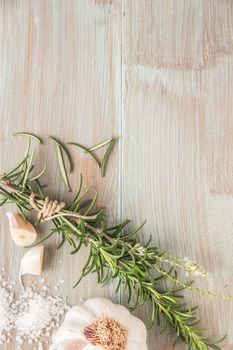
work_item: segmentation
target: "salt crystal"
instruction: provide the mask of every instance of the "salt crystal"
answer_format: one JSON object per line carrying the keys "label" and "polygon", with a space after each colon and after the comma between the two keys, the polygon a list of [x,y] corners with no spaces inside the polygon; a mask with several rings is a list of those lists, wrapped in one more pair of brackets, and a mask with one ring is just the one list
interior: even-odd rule
{"label": "salt crystal", "polygon": [[53,330],[55,325],[55,321],[59,320],[64,313],[68,308],[64,298],[51,296],[44,289],[42,293],[27,287],[21,295],[18,302],[18,307],[19,311],[16,317],[15,322],[17,333],[25,342],[30,338],[34,342],[38,343],[40,338],[46,336],[50,336]]}
{"label": "salt crystal", "polygon": [[38,343],[38,345],[37,350],[43,350],[43,346],[42,343]]}
{"label": "salt crystal", "polygon": [[13,331],[14,327],[14,315],[13,311],[14,307],[13,308],[14,300],[14,294],[12,291],[12,283],[9,281],[5,280],[4,273],[3,269],[2,271],[1,269],[0,290],[0,316],[1,314],[0,321],[0,343],[9,342],[11,338],[11,332]]}
{"label": "salt crystal", "polygon": [[29,345],[34,344],[36,350],[43,350],[43,344],[46,340],[45,337],[49,340],[51,339],[51,335],[55,328],[59,326],[63,315],[69,309],[66,298],[58,296],[49,295],[49,288],[43,284],[39,288],[35,286],[25,288],[17,301],[15,301],[13,288],[14,283],[5,279],[3,270],[0,270],[0,344],[8,343],[11,341],[13,331],[16,331],[16,341],[20,344],[26,343]]}

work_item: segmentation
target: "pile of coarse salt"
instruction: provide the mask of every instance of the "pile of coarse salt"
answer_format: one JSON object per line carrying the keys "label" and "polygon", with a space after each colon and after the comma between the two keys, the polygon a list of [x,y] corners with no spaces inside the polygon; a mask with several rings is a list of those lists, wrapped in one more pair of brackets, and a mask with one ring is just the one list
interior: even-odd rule
{"label": "pile of coarse salt", "polygon": [[43,350],[43,346],[46,342],[46,348],[50,341],[51,336],[55,329],[59,326],[62,316],[69,309],[66,298],[59,296],[53,296],[49,294],[49,288],[45,285],[38,287],[35,285],[25,288],[19,296],[18,300],[15,301],[13,289],[14,284],[15,283],[5,279],[3,271],[0,275],[0,345],[6,342],[10,342],[14,332],[16,335],[16,341],[21,344],[27,343],[32,349],[39,350]]}
{"label": "pile of coarse salt", "polygon": [[39,343],[39,340],[43,337],[49,337],[52,333],[59,325],[60,320],[62,316],[68,309],[66,298],[58,296],[52,296],[48,294],[49,290],[45,285],[39,293],[34,285],[32,288],[27,287],[24,291],[20,296],[17,302],[17,306],[18,312],[15,319],[15,325],[17,333],[16,339],[19,343],[28,342],[28,344]]}
{"label": "pile of coarse salt", "polygon": [[18,310],[15,310],[14,299],[13,287],[14,283],[4,278],[4,270],[1,270],[0,275],[0,344],[2,344],[6,342],[9,343],[10,341],[12,336],[12,332],[14,328],[14,322],[15,314]]}

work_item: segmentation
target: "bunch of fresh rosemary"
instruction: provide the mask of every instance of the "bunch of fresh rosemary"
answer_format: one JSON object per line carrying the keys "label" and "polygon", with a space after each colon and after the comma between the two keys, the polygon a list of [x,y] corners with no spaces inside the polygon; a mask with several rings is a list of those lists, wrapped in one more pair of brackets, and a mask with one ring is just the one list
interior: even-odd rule
{"label": "bunch of fresh rosemary", "polygon": [[[205,350],[210,348],[221,349],[216,345],[221,341],[212,341],[204,335],[204,332],[196,328],[197,321],[196,307],[186,307],[179,292],[184,289],[188,289],[208,295],[218,295],[217,293],[207,292],[194,288],[178,279],[177,275],[173,268],[176,266],[189,270],[183,261],[175,258],[170,258],[165,252],[161,252],[157,247],[150,246],[150,242],[144,245],[140,241],[137,234],[141,227],[128,231],[126,228],[128,221],[122,223],[113,227],[108,227],[106,215],[103,210],[93,213],[93,209],[96,202],[97,196],[83,206],[83,201],[91,188],[82,192],[82,175],[79,188],[74,200],[59,212],[50,217],[44,218],[40,215],[36,221],[51,220],[53,224],[49,235],[36,244],[40,244],[56,233],[61,236],[60,248],[66,240],[72,247],[72,254],[77,254],[82,245],[88,247],[89,254],[81,275],[76,285],[81,281],[83,277],[92,272],[97,272],[98,282],[103,285],[114,280],[118,280],[117,291],[125,287],[128,297],[128,304],[133,309],[141,306],[148,301],[151,305],[151,324],[158,323],[164,329],[171,326],[174,330],[176,340],[180,338],[187,344],[188,349]],[[43,206],[45,198],[44,187],[39,180],[46,170],[46,168],[36,176],[32,176],[34,154],[30,150],[30,143],[32,138],[41,141],[34,135],[22,132],[18,135],[29,136],[29,144],[23,160],[11,171],[0,176],[0,193],[2,197],[1,206],[7,203],[14,203],[25,217],[33,208],[31,204],[31,195],[34,194],[35,204],[39,211]],[[53,138],[56,145],[61,174],[68,190],[70,189],[64,158],[67,156],[71,164],[68,152],[62,144]],[[104,176],[107,160],[116,139],[111,139],[92,148],[86,148],[78,144],[95,158],[94,151],[102,146],[109,145],[102,161],[97,162]],[[167,269],[163,267],[164,263],[172,265]]]}

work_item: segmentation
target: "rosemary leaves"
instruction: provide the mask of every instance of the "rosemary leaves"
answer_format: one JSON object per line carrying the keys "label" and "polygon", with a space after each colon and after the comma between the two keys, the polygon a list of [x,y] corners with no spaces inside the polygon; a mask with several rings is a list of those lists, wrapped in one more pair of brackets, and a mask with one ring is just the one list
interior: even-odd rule
{"label": "rosemary leaves", "polygon": [[[81,275],[75,285],[81,282],[82,278],[92,272],[96,272],[98,284],[104,285],[114,280],[118,281],[116,291],[124,288],[128,296],[128,305],[132,310],[148,302],[151,306],[151,314],[150,321],[151,325],[158,323],[164,329],[170,326],[174,331],[175,339],[179,338],[183,340],[189,349],[206,350],[210,348],[219,349],[218,341],[212,341],[201,331],[194,326],[198,323],[196,307],[187,307],[183,301],[183,297],[179,294],[181,290],[187,289],[203,294],[215,296],[222,296],[217,293],[205,291],[195,288],[179,279],[174,267],[182,268],[188,271],[194,267],[176,258],[170,258],[169,255],[150,245],[150,241],[143,246],[137,234],[141,227],[127,231],[128,220],[113,227],[109,227],[106,215],[103,210],[93,213],[93,207],[96,202],[97,194],[83,210],[82,203],[90,189],[82,191],[82,175],[80,179],[80,185],[76,196],[70,203],[59,205],[58,201],[52,201],[44,194],[44,186],[40,181],[41,174],[46,170],[35,176],[31,177],[34,158],[29,146],[23,160],[11,171],[0,176],[0,194],[2,198],[0,205],[7,203],[15,203],[21,213],[26,216],[32,209],[38,212],[38,222],[51,221],[52,225],[49,235],[36,244],[40,244],[50,238],[53,234],[58,234],[61,238],[60,248],[66,241],[72,248],[71,254],[77,254],[83,244],[90,251]],[[80,147],[90,154],[97,162],[103,175],[105,174],[106,166],[111,151],[115,143],[116,139],[110,139],[91,148],[87,148],[75,143],[71,143]],[[67,157],[71,169],[71,163],[67,152],[63,145],[53,138],[57,148],[57,152],[62,176],[68,190],[70,190],[63,155]],[[101,162],[93,152],[97,149],[107,144],[107,150]],[[163,263],[170,264],[169,268],[164,268]],[[226,295],[225,298],[232,299],[232,297]]]}

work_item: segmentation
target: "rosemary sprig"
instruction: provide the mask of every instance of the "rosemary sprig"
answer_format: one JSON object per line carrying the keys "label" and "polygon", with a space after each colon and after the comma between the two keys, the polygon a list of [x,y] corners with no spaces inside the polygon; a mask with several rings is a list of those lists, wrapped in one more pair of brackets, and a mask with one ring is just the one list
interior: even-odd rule
{"label": "rosemary sprig", "polygon": [[89,148],[90,151],[94,151],[103,147],[106,145],[107,145],[112,142],[113,139],[111,138],[109,139],[108,139],[100,143],[99,143],[96,145]]}
{"label": "rosemary sprig", "polygon": [[57,146],[62,150],[60,151],[63,151],[67,158],[69,165],[70,171],[69,169],[70,173],[71,173],[73,169],[73,164],[72,159],[69,152],[65,146],[57,139],[55,137],[49,136],[48,137],[54,141]]}
{"label": "rosemary sprig", "polygon": [[[111,138],[107,140],[89,148],[78,143],[74,142],[70,142],[67,144],[72,145],[73,145],[78,147],[85,151],[85,153],[89,154],[96,162],[99,168],[100,168],[102,178],[103,177],[105,177],[106,171],[107,162],[108,162],[111,152],[115,144],[118,139],[116,138]],[[96,154],[93,152],[105,146],[107,145],[109,145],[108,146],[103,156],[102,160],[100,160]]]}
{"label": "rosemary sprig", "polygon": [[42,144],[42,139],[40,138],[36,135],[31,133],[25,132],[16,132],[18,133],[14,133],[13,136],[21,136],[25,137],[25,136],[36,141],[40,144]]}
{"label": "rosemary sprig", "polygon": [[[61,241],[59,248],[67,241],[72,248],[71,254],[77,254],[83,245],[89,247],[89,255],[80,277],[76,284],[80,283],[83,277],[90,273],[96,272],[98,281],[102,286],[114,279],[118,281],[116,292],[124,288],[128,297],[128,304],[133,309],[141,306],[148,301],[151,305],[151,315],[150,322],[153,326],[156,322],[163,328],[172,327],[174,331],[176,339],[182,339],[189,349],[206,350],[210,348],[219,349],[218,341],[212,341],[205,336],[205,332],[195,328],[198,321],[195,307],[186,307],[179,292],[184,289],[190,289],[202,293],[201,289],[193,288],[180,280],[173,268],[165,269],[162,264],[167,261],[172,265],[179,267],[178,260],[173,264],[171,259],[166,258],[166,254],[156,247],[152,247],[149,242],[143,246],[137,234],[141,227],[128,231],[126,229],[128,220],[113,227],[108,227],[106,213],[102,210],[96,213],[91,213],[96,201],[97,195],[84,208],[83,202],[91,187],[82,192],[82,176],[81,174],[78,192],[74,199],[64,208],[50,217],[44,218],[44,220],[51,220],[53,226],[48,236],[36,243],[39,244],[49,239],[52,235],[57,234],[61,236]],[[9,203],[15,203],[24,216],[33,209],[30,200],[32,193],[36,193],[35,203],[39,211],[43,208],[45,201],[44,185],[40,184],[40,178],[44,172],[30,178],[30,174],[33,168],[33,154],[28,150],[23,160],[9,173],[0,175],[0,194],[2,198],[0,206]],[[207,292],[208,295],[217,296],[222,296],[213,292]],[[232,296],[222,295],[227,298],[232,300]],[[56,146],[61,150],[58,143]]]}
{"label": "rosemary sprig", "polygon": [[78,143],[72,142],[71,142],[67,144],[72,145],[73,145],[78,147],[84,150],[86,154],[87,152],[97,163],[100,169],[101,165],[101,163],[97,156],[89,149],[86,147]]}
{"label": "rosemary sprig", "polygon": [[62,147],[61,149],[60,145],[56,145],[57,156],[59,164],[61,175],[68,191],[69,191],[70,193],[71,189],[67,173],[64,161],[64,158],[62,152]]}
{"label": "rosemary sprig", "polygon": [[103,159],[101,163],[101,173],[102,177],[105,177],[106,169],[110,154],[117,140],[118,139],[111,139],[111,142],[110,140],[109,145],[104,155]]}
{"label": "rosemary sprig", "polygon": [[72,191],[71,190],[71,189],[67,172],[64,159],[64,155],[66,156],[67,160],[68,160],[70,173],[72,172],[73,168],[72,160],[70,155],[68,151],[64,145],[54,137],[50,136],[47,136],[55,142],[56,147],[57,157],[61,175],[64,183],[66,187],[68,192]]}
{"label": "rosemary sprig", "polygon": [[36,181],[34,180],[39,179],[43,174],[44,176],[45,171],[46,172],[47,167],[46,163],[44,167],[42,170],[39,174],[32,177],[32,179],[31,177],[29,181]]}

